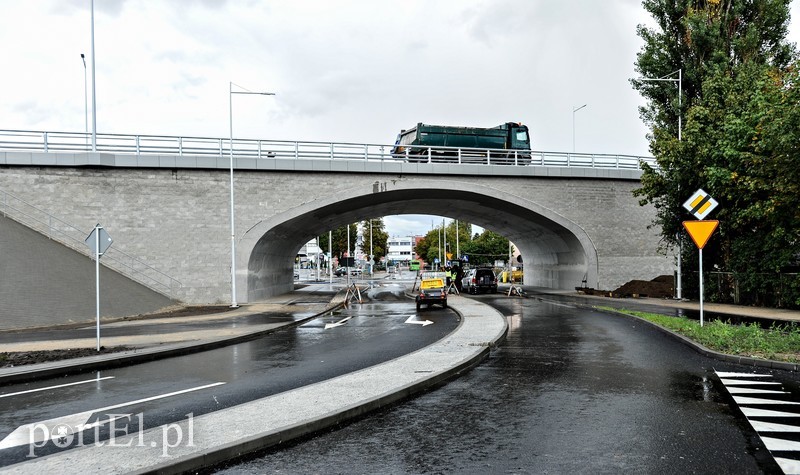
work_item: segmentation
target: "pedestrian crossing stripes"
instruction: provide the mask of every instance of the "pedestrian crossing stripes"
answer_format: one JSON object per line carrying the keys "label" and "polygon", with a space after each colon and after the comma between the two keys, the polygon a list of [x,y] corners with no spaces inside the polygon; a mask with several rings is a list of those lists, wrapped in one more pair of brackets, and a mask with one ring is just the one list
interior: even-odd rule
{"label": "pedestrian crossing stripes", "polygon": [[789,391],[785,391],[782,384],[774,380],[772,375],[766,374],[727,372],[714,371],[718,378],[761,439],[781,469],[786,474],[800,474],[800,400]]}

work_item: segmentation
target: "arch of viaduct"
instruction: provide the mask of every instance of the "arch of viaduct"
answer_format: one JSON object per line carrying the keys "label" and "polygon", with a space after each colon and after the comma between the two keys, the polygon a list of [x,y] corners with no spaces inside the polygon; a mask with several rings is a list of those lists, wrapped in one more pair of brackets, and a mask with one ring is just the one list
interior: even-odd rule
{"label": "arch of viaduct", "polygon": [[[647,228],[655,213],[651,207],[641,207],[630,192],[639,185],[639,171],[500,166],[404,164],[400,167],[362,164],[335,169],[329,164],[261,160],[256,166],[239,163],[235,172],[237,301],[252,302],[293,289],[292,265],[297,252],[307,241],[334,228],[364,219],[401,214],[434,214],[469,222],[502,234],[516,245],[525,259],[525,285],[571,290],[585,279],[592,288],[614,288],[632,279],[650,279],[672,271],[669,259],[658,253],[657,231]],[[144,260],[182,282],[175,297],[189,303],[229,302],[230,296],[229,176],[225,159],[214,163],[139,161],[126,156],[105,154],[76,154],[64,163],[45,153],[30,153],[21,158],[0,153],[0,189],[88,231],[99,221],[114,238],[114,246]]]}

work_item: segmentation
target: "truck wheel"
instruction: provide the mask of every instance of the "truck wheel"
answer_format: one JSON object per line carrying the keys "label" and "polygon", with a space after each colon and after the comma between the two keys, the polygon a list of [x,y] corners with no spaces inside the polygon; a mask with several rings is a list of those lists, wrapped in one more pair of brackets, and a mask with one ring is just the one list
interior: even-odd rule
{"label": "truck wheel", "polygon": [[445,301],[442,303],[442,307],[445,309],[447,309],[448,305],[446,301]]}
{"label": "truck wheel", "polygon": [[419,311],[420,311],[421,307],[421,305],[418,301],[416,304],[416,310]]}

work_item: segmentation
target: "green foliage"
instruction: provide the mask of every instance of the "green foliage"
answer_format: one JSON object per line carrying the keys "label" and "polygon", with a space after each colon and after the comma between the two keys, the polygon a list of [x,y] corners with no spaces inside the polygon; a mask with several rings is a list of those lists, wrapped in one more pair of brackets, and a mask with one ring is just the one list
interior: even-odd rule
{"label": "green foliage", "polygon": [[[652,204],[656,210],[655,225],[661,228],[665,251],[686,238],[680,222],[691,218],[681,205],[696,188],[703,188],[721,203],[714,218],[721,220],[720,229],[704,250],[704,262],[733,274],[739,296],[744,296],[744,303],[765,303],[757,296],[779,286],[780,272],[796,262],[800,253],[800,154],[800,113],[796,106],[800,97],[796,51],[785,39],[789,18],[789,0],[644,0],[643,5],[653,16],[659,28],[651,29],[640,26],[638,32],[646,43],[637,57],[636,70],[645,78],[661,78],[680,69],[683,73],[681,108],[678,104],[676,83],[633,80],[632,85],[650,102],[640,110],[643,119],[652,127],[651,148],[659,167],[644,167],[641,187],[634,193],[643,205]],[[684,244],[684,261],[687,268],[696,268],[696,247]],[[682,141],[677,140],[678,114],[683,118]]]}
{"label": "green foliage", "polygon": [[368,256],[370,252],[370,228],[372,235],[372,253],[374,256],[374,260],[377,264],[387,253],[388,239],[389,238],[388,234],[385,230],[385,226],[382,218],[377,218],[375,219],[362,221],[361,226],[364,231],[364,251]]}
{"label": "green foliage", "polygon": [[471,265],[492,265],[496,259],[500,259],[507,260],[509,255],[509,240],[501,235],[487,229],[473,240],[462,246],[462,254],[468,254]]}
{"label": "green foliage", "polygon": [[[332,255],[338,259],[344,256],[348,248],[347,239],[347,234],[348,224],[332,231]],[[349,225],[350,231],[350,246],[351,256],[355,256],[357,236],[357,224],[354,223]],[[328,234],[326,233],[320,236],[319,235],[320,248],[327,252],[328,246]]]}
{"label": "green foliage", "polygon": [[452,254],[452,259],[456,260],[456,235],[458,235],[458,249],[462,255],[464,252],[464,245],[471,240],[470,234],[472,227],[470,223],[458,221],[458,229],[456,229],[456,221],[453,220],[445,226],[445,232],[443,236],[442,231],[442,226],[438,226],[427,233],[415,246],[415,253],[428,263],[433,263],[434,259],[439,257],[441,248],[442,260],[445,260],[445,254],[444,247],[446,243],[447,250]]}
{"label": "green foliage", "polygon": [[[768,329],[761,328],[758,324],[753,323],[749,324],[737,325],[717,320],[710,321],[701,327],[698,321],[690,320],[685,317],[674,317],[638,311],[622,310],[622,312],[642,318],[687,337],[710,349],[729,354],[795,362],[800,361],[800,326],[792,324],[782,325],[774,325]],[[597,307],[606,310],[618,310],[605,307]]]}
{"label": "green foliage", "polygon": [[461,255],[469,255],[470,264],[474,265],[493,264],[494,260],[507,258],[509,242],[506,238],[490,230],[485,230],[480,234],[470,236],[472,229],[471,224],[459,221],[457,230],[455,221],[451,221],[445,228],[445,233],[442,233],[442,227],[440,226],[430,231],[416,244],[415,252],[426,262],[431,263],[440,256],[440,248],[443,261],[445,243],[448,250],[452,255],[453,260],[461,256],[456,256],[456,231],[458,234],[458,250]]}

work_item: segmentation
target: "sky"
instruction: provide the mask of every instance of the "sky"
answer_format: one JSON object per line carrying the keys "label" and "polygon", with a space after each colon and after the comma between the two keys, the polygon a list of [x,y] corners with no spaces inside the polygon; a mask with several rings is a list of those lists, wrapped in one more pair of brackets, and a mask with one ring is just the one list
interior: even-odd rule
{"label": "sky", "polygon": [[[239,138],[393,144],[398,132],[419,123],[490,127],[510,121],[522,122],[530,127],[533,150],[648,155],[647,129],[639,118],[638,107],[645,102],[629,83],[642,42],[636,34],[637,25],[652,22],[638,0],[336,0],[94,0],[97,132],[107,133],[210,137],[229,137],[230,82],[237,91],[273,92],[274,96],[232,95],[233,135]],[[3,47],[3,72],[0,76],[0,129],[83,132],[91,113],[91,0],[0,0],[0,43]],[[393,237],[428,232],[432,216],[387,217],[387,230]],[[800,8],[795,1],[789,41],[799,42]],[[86,54],[86,69],[79,54]]]}

